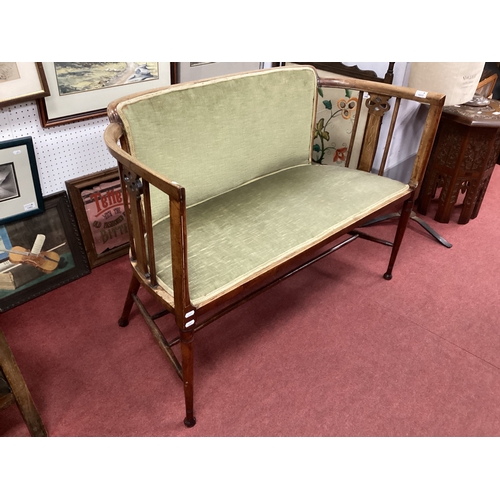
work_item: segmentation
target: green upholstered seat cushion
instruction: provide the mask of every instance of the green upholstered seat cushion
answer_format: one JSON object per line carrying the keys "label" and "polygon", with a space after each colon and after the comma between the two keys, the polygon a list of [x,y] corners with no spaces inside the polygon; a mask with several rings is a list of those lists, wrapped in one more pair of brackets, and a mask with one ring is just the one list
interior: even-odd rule
{"label": "green upholstered seat cushion", "polygon": [[[333,234],[409,192],[408,186],[398,181],[343,167],[306,164],[274,173],[187,209],[188,271],[191,300],[195,306],[200,306],[206,301],[224,293],[263,271],[311,246],[323,238]],[[154,226],[154,236],[158,278],[163,287],[172,294],[172,275],[170,257],[169,219],[164,219]]]}
{"label": "green upholstered seat cushion", "polygon": [[[203,82],[175,85],[144,96],[132,98],[119,104],[117,109],[126,130],[132,154],[150,168],[186,188],[188,206],[204,201],[267,174],[295,165],[311,161],[311,148],[316,101],[317,97],[316,74],[310,67],[270,69],[258,72],[234,75]],[[152,189],[152,201],[153,221],[168,215],[168,199],[155,189]]]}

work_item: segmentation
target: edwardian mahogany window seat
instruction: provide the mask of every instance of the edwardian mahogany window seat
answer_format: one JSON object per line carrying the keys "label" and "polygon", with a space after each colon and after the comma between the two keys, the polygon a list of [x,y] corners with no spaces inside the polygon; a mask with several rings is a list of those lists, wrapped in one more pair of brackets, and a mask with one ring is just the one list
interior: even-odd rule
{"label": "edwardian mahogany window seat", "polygon": [[[186,409],[185,426],[195,425],[193,398],[193,347],[196,332],[256,294],[363,235],[356,229],[375,216],[397,208],[402,210],[385,278],[390,280],[395,261],[430,153],[445,96],[380,83],[351,79],[319,79],[314,68],[304,66],[265,70],[182,84],[130,96],[110,104],[107,111],[111,122],[105,133],[105,141],[112,155],[118,160],[131,230],[131,262],[133,275],[120,323],[125,327],[133,304],[137,305],[153,334],[183,381]],[[318,85],[353,90],[369,109],[360,152],[354,168],[314,164],[311,159],[316,123]],[[386,151],[376,170],[382,175],[397,118],[400,102],[406,99],[424,105],[428,111],[410,181],[404,183],[371,173],[378,146]],[[137,294],[140,287],[146,288],[175,319],[180,334],[178,339],[167,341]],[[387,141],[379,140],[382,117],[390,108],[392,114]],[[179,342],[181,354],[180,362],[171,348]]]}

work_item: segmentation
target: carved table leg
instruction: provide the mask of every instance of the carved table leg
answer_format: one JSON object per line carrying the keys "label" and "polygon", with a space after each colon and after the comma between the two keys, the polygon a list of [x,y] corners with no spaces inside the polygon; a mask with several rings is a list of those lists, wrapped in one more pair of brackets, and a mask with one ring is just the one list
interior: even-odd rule
{"label": "carved table leg", "polygon": [[426,216],[429,205],[431,201],[434,197],[438,186],[439,178],[439,172],[430,172],[424,180],[421,191],[418,201],[418,212]]}
{"label": "carved table leg", "polygon": [[473,211],[478,199],[480,192],[480,185],[479,181],[474,179],[468,183],[467,191],[463,203],[463,205],[458,222],[460,224],[464,224],[468,223],[471,217]]}
{"label": "carved table leg", "polygon": [[485,195],[491,176],[491,174],[481,182],[477,198],[470,218],[474,219],[475,218],[477,217],[478,213]]}
{"label": "carved table leg", "polygon": [[455,180],[450,176],[442,174],[443,182],[443,188],[440,195],[438,208],[435,216],[435,220],[442,223],[449,223],[461,186],[461,182],[459,180]]}

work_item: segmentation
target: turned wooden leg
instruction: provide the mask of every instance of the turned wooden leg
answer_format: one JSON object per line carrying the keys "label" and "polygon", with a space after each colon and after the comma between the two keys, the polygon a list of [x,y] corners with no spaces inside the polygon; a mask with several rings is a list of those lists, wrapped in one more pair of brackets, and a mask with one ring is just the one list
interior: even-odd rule
{"label": "turned wooden leg", "polygon": [[469,183],[458,222],[460,224],[465,224],[469,222],[480,193],[480,183],[476,180],[471,180]]}
{"label": "turned wooden leg", "polygon": [[477,217],[480,208],[487,188],[490,180],[490,177],[488,177],[482,181],[478,196],[476,201],[470,218],[473,219]]}
{"label": "turned wooden leg", "polygon": [[193,332],[181,332],[181,344],[182,366],[182,371],[184,388],[186,415],[184,421],[185,427],[192,427],[196,424],[196,420],[194,416],[193,380],[194,367],[193,346],[194,335]]}
{"label": "turned wooden leg", "polygon": [[443,176],[444,180],[443,189],[439,198],[438,208],[435,215],[434,219],[441,223],[449,223],[452,214],[460,191],[462,187],[462,179],[451,178],[450,176]]}
{"label": "turned wooden leg", "polygon": [[134,304],[133,295],[137,294],[140,284],[134,273],[132,277],[124,306],[121,317],[118,322],[119,326],[123,327],[127,326],[129,321],[129,317],[133,304]]}
{"label": "turned wooden leg", "polygon": [[414,203],[413,199],[408,199],[404,204],[401,213],[393,246],[387,270],[383,277],[387,280],[392,279],[392,272],[397,255],[409,220],[411,215]]}

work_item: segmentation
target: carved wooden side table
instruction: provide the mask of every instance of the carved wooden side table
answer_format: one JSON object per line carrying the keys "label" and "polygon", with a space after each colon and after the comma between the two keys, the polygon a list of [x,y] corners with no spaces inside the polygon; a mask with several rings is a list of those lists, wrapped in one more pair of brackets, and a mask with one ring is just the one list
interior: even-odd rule
{"label": "carved wooden side table", "polygon": [[458,223],[465,224],[477,216],[493,170],[500,152],[500,101],[492,100],[486,106],[473,106],[465,104],[445,107],[442,116],[435,142],[421,189],[418,206],[418,211],[425,216],[430,202],[435,196],[438,188],[442,188],[439,199],[435,220],[444,223],[448,223],[458,198],[460,192],[465,193]]}

